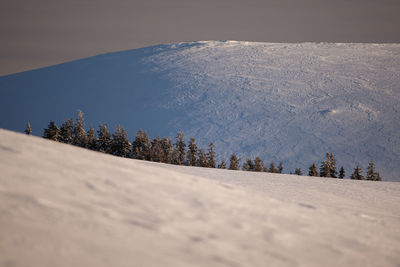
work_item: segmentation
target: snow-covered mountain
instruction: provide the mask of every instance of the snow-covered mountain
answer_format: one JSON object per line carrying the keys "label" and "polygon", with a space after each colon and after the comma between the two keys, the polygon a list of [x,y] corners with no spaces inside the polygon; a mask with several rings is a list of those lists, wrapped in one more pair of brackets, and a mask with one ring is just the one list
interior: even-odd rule
{"label": "snow-covered mountain", "polygon": [[31,122],[35,134],[40,135],[50,119],[59,123],[66,118],[75,116],[77,109],[83,109],[88,124],[97,127],[98,123],[121,124],[133,138],[138,129],[146,129],[153,138],[158,135],[174,137],[181,129],[187,138],[197,136],[199,145],[205,147],[211,141],[215,141],[217,153],[226,160],[231,152],[239,153],[243,160],[247,156],[261,156],[265,163],[283,161],[285,172],[293,171],[295,167],[301,167],[304,173],[309,165],[322,159],[326,152],[333,152],[337,156],[339,166],[344,165],[348,176],[357,163],[365,168],[370,159],[374,160],[384,179],[400,180],[400,44],[348,44],[314,43],[286,44],[241,42],[229,41],[224,42],[209,41],[171,44],[102,55],[22,73],[0,77],[0,127],[22,131],[27,121]]}
{"label": "snow-covered mountain", "polygon": [[399,266],[400,230],[400,183],[340,180],[336,179],[223,170],[160,164],[116,157],[64,144],[0,129],[0,266],[98,266],[205,266],[209,267],[240,266]]}

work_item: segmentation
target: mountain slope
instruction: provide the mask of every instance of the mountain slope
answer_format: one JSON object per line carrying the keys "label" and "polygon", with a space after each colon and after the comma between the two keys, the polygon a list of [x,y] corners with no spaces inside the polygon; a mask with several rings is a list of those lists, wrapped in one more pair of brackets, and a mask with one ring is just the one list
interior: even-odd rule
{"label": "mountain slope", "polygon": [[398,251],[400,236],[399,226],[400,220],[399,183],[383,182],[351,181],[323,178],[317,178],[176,166],[119,158],[39,138],[0,130],[0,266],[207,266],[278,266],[398,266],[400,259]]}
{"label": "mountain slope", "polygon": [[82,109],[88,119],[87,123],[96,127],[99,122],[114,124],[119,123],[129,131],[131,139],[139,128],[145,129],[153,136],[164,135],[173,137],[181,129],[187,137],[197,137],[200,145],[204,147],[211,141],[215,141],[217,152],[225,159],[234,151],[242,157],[260,155],[265,163],[283,161],[286,172],[293,171],[295,167],[307,168],[312,162],[321,160],[328,151],[333,152],[339,160],[338,165],[344,165],[348,176],[357,163],[365,167],[370,159],[375,159],[378,168],[385,179],[399,180],[400,166],[400,90],[400,44],[336,44],[322,43],[282,44],[239,42],[215,42],[211,41],[164,45],[103,55],[23,73],[0,77],[0,89],[3,96],[0,100],[0,127],[22,131],[26,121],[30,121],[39,136],[50,119],[58,121],[74,115],[75,110]]}

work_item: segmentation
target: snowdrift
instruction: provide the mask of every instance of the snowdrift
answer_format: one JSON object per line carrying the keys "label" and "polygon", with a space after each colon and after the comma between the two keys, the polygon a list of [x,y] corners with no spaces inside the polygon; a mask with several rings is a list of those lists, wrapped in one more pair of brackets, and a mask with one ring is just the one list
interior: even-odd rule
{"label": "snowdrift", "polygon": [[51,141],[0,129],[0,266],[217,266],[398,266],[400,262],[400,183],[374,182],[302,177],[296,176],[175,166],[120,158]]}
{"label": "snowdrift", "polygon": [[113,128],[116,123],[121,124],[130,135],[131,141],[138,129],[147,130],[151,137],[162,136],[174,137],[178,131],[183,131],[187,138],[196,137],[200,146],[206,147],[210,141],[214,141],[219,155],[226,160],[233,151],[243,158],[259,156],[267,163],[283,161],[286,174],[300,166],[305,171],[313,162],[322,160],[327,152],[333,152],[337,156],[339,168],[342,164],[349,175],[357,164],[365,168],[372,158],[384,179],[398,179],[400,175],[400,74],[400,44],[351,44],[311,43],[289,44],[209,41],[163,45],[102,55],[14,75],[0,77],[0,127],[22,132],[27,121],[31,122],[34,134],[41,135],[50,120],[60,123],[64,118],[75,117],[77,109],[83,109],[89,126],[97,127],[99,123],[107,123]]}

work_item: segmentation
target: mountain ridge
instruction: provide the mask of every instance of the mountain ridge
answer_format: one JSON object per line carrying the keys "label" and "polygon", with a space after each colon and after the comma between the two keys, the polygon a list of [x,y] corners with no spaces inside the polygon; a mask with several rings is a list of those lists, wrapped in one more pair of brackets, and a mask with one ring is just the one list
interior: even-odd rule
{"label": "mountain ridge", "polygon": [[[248,156],[261,156],[265,163],[283,161],[285,172],[293,171],[295,167],[307,168],[313,162],[322,160],[326,152],[332,152],[337,156],[339,166],[344,165],[348,176],[357,163],[365,167],[370,159],[374,160],[384,179],[399,180],[400,139],[396,134],[400,129],[396,122],[400,120],[400,94],[398,86],[400,82],[400,44],[318,43],[268,43],[233,41],[202,41],[189,43],[168,44],[106,54],[22,73],[0,77],[0,89],[5,97],[1,101],[0,127],[23,131],[24,123],[30,120],[35,134],[41,134],[37,127],[44,128],[50,119],[60,123],[62,119],[74,116],[73,112],[81,108],[86,114],[87,124],[96,127],[98,123],[121,124],[133,138],[136,131],[141,128],[148,131],[151,136],[173,136],[179,131],[183,131],[187,138],[196,137],[200,146],[206,147],[210,141],[214,141],[219,155],[225,159],[232,153],[238,153],[242,160]],[[44,101],[52,112],[44,109]],[[7,117],[15,113],[13,122]]]}

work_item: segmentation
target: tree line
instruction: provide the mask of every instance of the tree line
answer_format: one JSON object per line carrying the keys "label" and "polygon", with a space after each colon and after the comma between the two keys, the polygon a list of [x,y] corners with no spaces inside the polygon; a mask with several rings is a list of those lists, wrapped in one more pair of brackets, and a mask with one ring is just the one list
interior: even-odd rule
{"label": "tree line", "polygon": [[[179,132],[173,142],[170,138],[162,137],[157,137],[150,140],[146,132],[141,130],[138,131],[132,143],[128,141],[126,131],[117,124],[114,133],[110,132],[106,124],[100,124],[97,131],[92,127],[86,132],[85,127],[83,112],[79,110],[77,118],[75,122],[71,119],[64,120],[60,127],[53,121],[49,122],[48,127],[44,129],[43,136],[44,138],[93,150],[122,157],[170,164],[236,170],[277,173],[283,173],[283,163],[280,161],[277,167],[273,161],[269,165],[269,167],[265,166],[260,157],[255,157],[255,159],[247,158],[240,168],[240,158],[235,154],[231,154],[229,161],[229,167],[223,159],[218,165],[216,162],[216,154],[214,150],[214,143],[211,141],[207,149],[201,149],[196,145],[195,138],[190,138],[189,143],[186,145],[183,132]],[[337,173],[336,166],[336,160],[333,153],[326,153],[326,159],[322,161],[319,170],[315,162],[309,166],[308,175],[311,176],[337,178],[341,179],[345,178],[345,173],[343,165]],[[379,173],[375,171],[375,163],[371,160],[367,168],[367,174],[365,178],[362,174],[362,170],[358,165],[349,178],[356,180],[362,180],[381,181],[382,179]],[[29,121],[24,133],[30,135],[32,131]],[[299,167],[293,172],[298,175],[304,175]]]}

